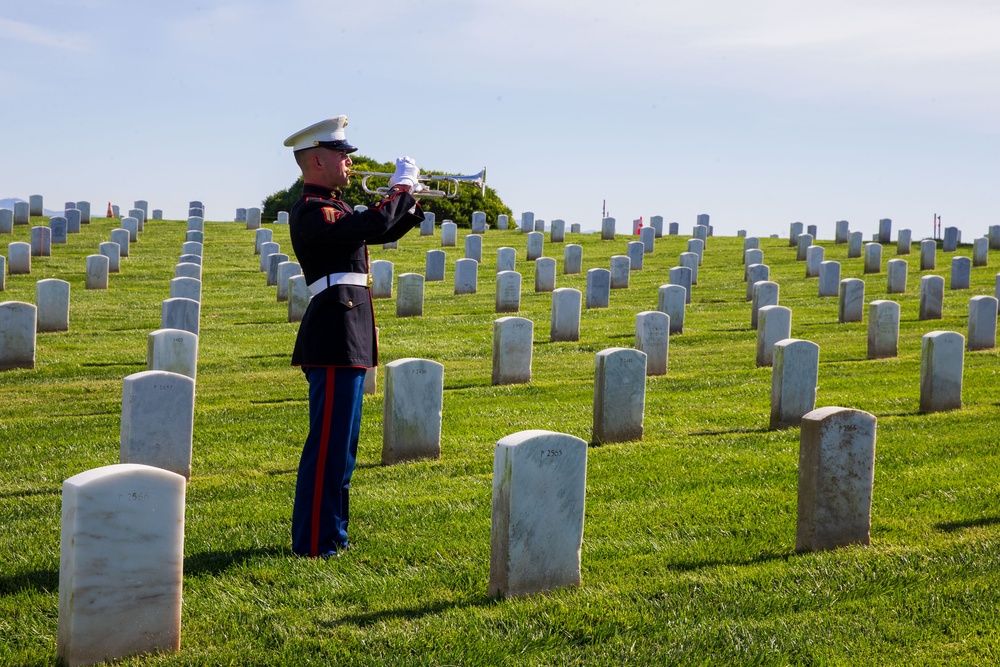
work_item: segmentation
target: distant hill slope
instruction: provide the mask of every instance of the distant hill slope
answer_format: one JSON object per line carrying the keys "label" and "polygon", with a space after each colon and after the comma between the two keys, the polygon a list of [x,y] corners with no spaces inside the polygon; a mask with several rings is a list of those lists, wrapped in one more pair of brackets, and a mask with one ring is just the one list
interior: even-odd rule
{"label": "distant hill slope", "polygon": [[[0,208],[6,208],[13,209],[15,203],[27,201],[25,200],[17,198],[6,198],[4,199],[0,199]],[[48,216],[55,216],[62,215],[63,211],[54,211],[43,207],[43,215]]]}

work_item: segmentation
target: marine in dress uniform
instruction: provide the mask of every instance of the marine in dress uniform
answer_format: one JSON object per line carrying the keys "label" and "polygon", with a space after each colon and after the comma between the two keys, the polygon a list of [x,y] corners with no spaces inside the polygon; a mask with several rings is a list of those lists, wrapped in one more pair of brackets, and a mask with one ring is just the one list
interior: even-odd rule
{"label": "marine in dress uniform", "polygon": [[304,176],[303,194],[293,207],[289,219],[291,244],[312,295],[298,332],[291,363],[302,368],[309,384],[309,432],[300,458],[292,520],[292,552],[311,557],[334,556],[348,547],[349,491],[357,453],[366,369],[377,365],[377,346],[369,277],[368,243],[385,243],[397,240],[422,221],[424,216],[410,190],[418,187],[419,170],[410,158],[398,158],[389,193],[375,206],[359,213],[340,199],[336,188],[348,184],[349,154],[357,150],[347,142],[344,132],[347,116],[338,116],[309,126],[287,138],[284,145],[292,147]]}

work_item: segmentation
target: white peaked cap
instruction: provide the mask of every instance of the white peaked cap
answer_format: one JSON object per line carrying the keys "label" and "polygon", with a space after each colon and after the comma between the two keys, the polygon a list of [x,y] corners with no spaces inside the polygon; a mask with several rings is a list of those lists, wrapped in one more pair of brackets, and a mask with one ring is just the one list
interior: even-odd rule
{"label": "white peaked cap", "polygon": [[289,136],[284,142],[284,146],[291,147],[295,151],[317,147],[325,147],[350,153],[358,150],[347,142],[344,130],[348,123],[346,115],[340,115],[313,124]]}

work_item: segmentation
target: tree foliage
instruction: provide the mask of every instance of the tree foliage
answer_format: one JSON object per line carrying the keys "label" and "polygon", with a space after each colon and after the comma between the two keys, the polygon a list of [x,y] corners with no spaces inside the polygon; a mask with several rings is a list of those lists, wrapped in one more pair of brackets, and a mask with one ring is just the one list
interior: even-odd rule
{"label": "tree foliage", "polygon": [[[421,206],[425,212],[433,212],[438,223],[449,219],[459,226],[467,228],[471,226],[471,218],[474,211],[485,212],[489,224],[494,225],[499,214],[513,215],[511,209],[504,204],[494,189],[487,186],[483,195],[476,186],[463,184],[459,188],[459,196],[454,199],[440,198],[421,198]],[[290,211],[293,205],[301,195],[303,182],[300,176],[289,188],[275,192],[262,201],[262,220],[275,221],[279,211]],[[342,199],[352,205],[374,206],[380,197],[363,192],[360,177],[353,177],[350,184],[342,190]],[[352,155],[353,170],[392,174],[395,168],[394,162],[380,163],[362,155]],[[368,187],[376,187],[387,184],[387,180],[372,178]],[[422,172],[439,174],[447,172],[421,170]]]}

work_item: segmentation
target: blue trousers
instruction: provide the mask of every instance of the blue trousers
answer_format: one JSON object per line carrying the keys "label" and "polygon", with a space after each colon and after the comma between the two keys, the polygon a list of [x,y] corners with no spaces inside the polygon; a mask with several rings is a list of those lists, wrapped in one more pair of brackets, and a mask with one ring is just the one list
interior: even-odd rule
{"label": "blue trousers", "polygon": [[366,370],[362,368],[330,367],[303,367],[309,386],[309,410],[310,428],[300,459],[292,517],[292,549],[295,554],[314,557],[330,555],[345,548],[348,543],[347,530],[349,515],[349,488],[356,461],[362,411],[362,400]]}

